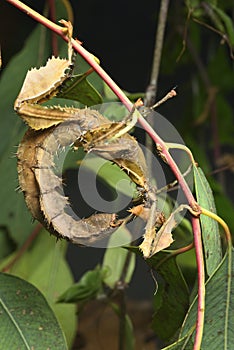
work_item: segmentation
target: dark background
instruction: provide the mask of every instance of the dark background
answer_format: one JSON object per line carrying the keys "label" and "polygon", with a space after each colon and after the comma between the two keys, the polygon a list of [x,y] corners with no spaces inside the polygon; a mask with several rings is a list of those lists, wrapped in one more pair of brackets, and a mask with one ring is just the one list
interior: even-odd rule
{"label": "dark background", "polygon": [[[160,2],[153,0],[149,0],[145,2],[131,1],[78,1],[71,1],[74,13],[74,36],[81,40],[86,48],[101,60],[102,66],[119,85],[123,89],[130,92],[144,92],[149,82],[153,54],[155,33]],[[6,2],[1,1],[0,12],[0,40],[3,63],[2,70],[6,66],[11,57],[21,49],[27,37],[37,23]],[[176,112],[188,109],[187,100],[191,93],[187,82],[193,73],[193,64],[183,66],[183,70],[174,64],[174,70],[169,68],[160,75],[158,89],[158,99],[165,95],[173,86],[178,85],[178,96],[161,107],[159,112],[177,126],[178,121]],[[70,244],[68,251],[68,260],[71,265],[76,280],[86,271],[95,267],[103,255],[104,250],[92,248],[81,248]],[[131,297],[144,298],[151,297],[155,286],[147,266],[142,259],[138,259],[135,273],[128,292]],[[171,1],[169,16],[169,23],[173,25],[173,21],[180,22],[181,10],[182,1]],[[176,28],[172,25],[166,27],[166,34],[169,39],[169,44],[176,40],[180,40],[182,49],[182,37],[174,33]],[[41,13],[44,6],[44,1],[26,1],[24,2]],[[170,57],[162,56],[163,65],[170,64]],[[181,19],[182,26],[184,23],[185,15]],[[206,41],[206,34],[204,34],[204,48]]]}

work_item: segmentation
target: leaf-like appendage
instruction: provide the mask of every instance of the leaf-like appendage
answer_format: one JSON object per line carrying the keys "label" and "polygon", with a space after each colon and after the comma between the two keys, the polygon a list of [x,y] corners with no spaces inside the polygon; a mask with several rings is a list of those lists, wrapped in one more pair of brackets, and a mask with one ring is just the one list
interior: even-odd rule
{"label": "leaf-like appendage", "polygon": [[45,129],[58,124],[67,119],[67,113],[63,109],[58,107],[54,109],[38,105],[38,103],[41,103],[51,98],[56,95],[60,86],[68,77],[67,71],[69,70],[71,63],[69,60],[52,57],[52,58],[48,60],[46,65],[38,69],[34,68],[28,71],[21,90],[14,104],[14,108],[24,121],[32,128],[36,130]]}
{"label": "leaf-like appendage", "polygon": [[38,69],[34,68],[27,72],[23,85],[14,105],[15,109],[19,110],[20,106],[25,102],[30,103],[40,103],[55,95],[58,88],[67,77],[67,71],[70,67],[71,63],[69,60],[65,59],[57,58],[53,57],[48,60],[46,65]]}

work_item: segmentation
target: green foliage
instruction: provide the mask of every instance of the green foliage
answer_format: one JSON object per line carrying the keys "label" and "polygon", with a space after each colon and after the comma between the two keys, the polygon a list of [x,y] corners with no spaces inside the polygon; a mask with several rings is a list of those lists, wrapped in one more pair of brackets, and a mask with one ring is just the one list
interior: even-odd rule
{"label": "green foliage", "polygon": [[86,302],[92,299],[95,299],[98,295],[102,293],[102,285],[104,277],[106,273],[106,271],[101,269],[101,268],[97,266],[95,270],[91,270],[85,273],[80,280],[80,281],[74,284],[67,290],[58,298],[58,302],[69,303],[82,302],[80,301]]}
{"label": "green foliage", "polygon": [[223,22],[224,28],[224,33],[227,34],[228,37],[230,41],[231,46],[234,46],[234,29],[233,22],[230,16],[229,16],[220,8],[215,5],[217,4],[211,4],[212,7],[216,14],[217,14],[220,21]]}
{"label": "green foliage", "polygon": [[[220,349],[231,349],[233,345],[234,339],[233,325],[234,323],[234,304],[233,300],[234,286],[232,279],[232,275],[234,270],[234,264],[232,254],[233,254],[233,250],[227,252],[217,269],[213,273],[208,280],[206,284],[206,308],[205,313],[204,334],[202,344],[202,348],[211,350]],[[180,336],[183,337],[193,328],[196,321],[197,298],[196,297],[191,306],[181,331]],[[186,338],[183,343],[187,342],[189,338]]]}
{"label": "green foliage", "polygon": [[[209,277],[220,263],[222,257],[222,253],[220,237],[219,228],[217,222],[210,218],[206,216],[202,215],[200,219],[203,238],[204,249],[207,273]],[[209,184],[202,170],[195,166],[193,167],[195,183],[195,188],[197,200],[200,205],[210,211],[216,213],[216,210],[213,195]]]}
{"label": "green foliage", "polygon": [[103,261],[103,266],[107,271],[105,276],[104,281],[106,285],[113,289],[120,280],[126,284],[130,283],[133,273],[135,269],[135,255],[126,250],[118,246],[120,245],[126,244],[131,241],[131,235],[129,231],[128,231],[126,227],[122,227],[114,233],[110,239],[109,244],[110,248],[106,250]]}
{"label": "green foliage", "polygon": [[161,252],[150,259],[149,265],[161,276],[158,279],[158,289],[154,296],[154,307],[155,311],[153,317],[152,326],[158,336],[165,341],[169,341],[175,334],[181,326],[189,305],[189,291],[181,271],[177,264],[175,256],[171,256],[169,252]]}
{"label": "green foliage", "polygon": [[100,94],[98,92],[89,82],[86,78],[87,75],[84,73],[85,74],[81,74],[73,76],[72,77],[72,78],[64,83],[62,89],[58,95],[57,94],[58,98],[62,98],[76,101],[76,100],[80,102],[86,106],[91,106],[102,103],[102,98]]}
{"label": "green foliage", "polygon": [[[56,239],[48,234],[46,230],[41,230],[30,249],[25,252],[10,269],[10,273],[19,277],[23,278],[31,283],[39,289],[46,298],[56,315],[56,316],[60,323],[67,338],[68,343],[71,343],[75,335],[76,323],[76,308],[72,305],[60,305],[56,303],[58,297],[68,286],[72,285],[73,281],[69,267],[65,259],[67,244],[61,241],[56,243]],[[0,267],[3,268],[14,258],[15,254],[1,261]],[[42,253],[43,251],[43,259],[41,259]]]}
{"label": "green foliage", "polygon": [[[11,267],[7,270],[11,275],[0,273],[0,333],[1,345],[14,348],[30,349],[36,344],[38,349],[52,348],[67,349],[64,333],[69,347],[71,347],[76,330],[76,303],[82,304],[100,298],[110,305],[124,325],[126,349],[134,349],[134,332],[130,318],[113,299],[113,295],[121,295],[117,285],[125,286],[130,283],[136,267],[135,263],[136,255],[141,255],[135,246],[127,249],[118,247],[119,242],[124,242],[127,246],[132,238],[126,228],[122,228],[110,239],[110,248],[106,250],[102,263],[94,269],[86,272],[77,283],[73,284],[73,279],[65,257],[67,245],[64,241],[56,243],[43,229],[27,250],[21,256],[19,250],[33,231],[36,224],[31,222],[31,217],[25,206],[23,194],[15,191],[17,184],[17,170],[16,158],[12,157],[26,129],[13,110],[13,105],[27,71],[30,67],[43,65],[50,55],[50,32],[38,26],[28,38],[22,51],[15,56],[1,74],[0,89],[1,114],[0,119],[0,161],[1,181],[0,192],[3,205],[0,214],[0,268]],[[207,181],[203,171],[208,174],[216,164],[216,159],[211,159],[210,154],[222,153],[223,149],[233,147],[233,111],[231,97],[234,79],[233,62],[229,59],[227,47],[232,55],[234,44],[234,27],[230,14],[233,9],[232,2],[186,0],[186,4],[189,15],[187,22],[183,6],[178,23],[185,23],[187,37],[190,41],[181,56],[182,37],[177,37],[173,28],[173,35],[165,41],[165,55],[167,59],[162,64],[162,72],[166,75],[170,74],[179,67],[182,71],[189,66],[189,73],[183,97],[187,102],[177,121],[186,142],[192,149],[195,160],[199,162],[199,168],[194,166],[195,192],[199,204],[206,209],[219,214],[234,228],[231,218],[234,208],[230,198],[225,195],[220,184],[212,178]],[[168,350],[193,349],[197,308],[197,296],[190,302],[196,287],[194,272],[195,266],[194,250],[177,256],[171,251],[162,251],[146,261],[156,277],[156,290],[152,292],[154,311],[152,322],[152,327],[156,335],[167,343],[175,340],[178,335],[178,340],[163,349]],[[233,271],[233,262],[232,253],[229,248],[223,258],[219,227],[213,219],[201,215],[201,223],[206,271],[209,278],[206,282],[206,299],[205,322],[202,349],[231,349],[234,342],[233,326],[234,322],[233,285],[231,278]],[[58,98],[73,100],[65,103],[79,106],[78,102],[88,106],[117,99],[96,73],[92,73],[87,79],[88,65],[78,55],[76,62],[74,77],[64,85]],[[129,177],[116,166],[106,162],[102,167],[98,157],[91,157],[86,159],[83,165],[90,171],[96,174],[96,168],[100,169],[98,175],[110,188],[115,189],[118,182],[124,180],[124,184],[117,190],[123,194],[136,192],[136,186],[129,182]],[[175,231],[174,236],[176,249],[191,241],[191,228],[186,217]],[[126,112],[122,105],[114,107],[109,103],[104,112],[109,119],[120,120]],[[77,166],[76,162],[83,158],[73,153],[64,166],[64,170]],[[58,19],[67,17],[63,2],[56,1]],[[59,53],[66,58],[67,45],[59,40]],[[224,39],[226,46],[217,44],[217,37]],[[203,25],[212,27],[218,34],[204,29]],[[206,36],[206,50],[204,50],[203,32]],[[133,99],[142,94],[130,95]],[[10,264],[17,257],[15,264]],[[179,56],[179,62],[175,63]]]}
{"label": "green foliage", "polygon": [[34,348],[41,349],[57,349],[63,350],[68,349],[63,333],[51,309],[42,294],[31,284],[17,277],[10,275],[0,273],[0,283],[1,287],[0,292],[0,310],[1,315],[0,320],[0,341],[2,349],[19,349],[25,350]]}
{"label": "green foliage", "polygon": [[[156,287],[153,299],[154,311],[152,322],[152,327],[158,336],[165,341],[169,341],[180,328],[189,307],[189,290],[181,270],[176,261],[176,255],[173,255],[173,251],[163,251],[156,254],[151,258],[146,260],[146,262],[155,274],[156,280]],[[141,255],[138,249],[134,247],[129,247],[130,251]]]}

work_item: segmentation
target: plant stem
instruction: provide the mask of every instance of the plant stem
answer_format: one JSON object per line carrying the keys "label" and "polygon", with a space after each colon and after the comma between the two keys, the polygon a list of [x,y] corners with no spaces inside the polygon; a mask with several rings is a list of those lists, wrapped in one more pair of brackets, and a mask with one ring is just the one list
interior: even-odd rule
{"label": "plant stem", "polygon": [[119,313],[119,325],[118,344],[118,350],[124,350],[125,348],[126,333],[125,329],[126,307],[125,290],[124,286],[119,284],[118,288],[117,286],[118,292],[118,303],[120,312]]}
{"label": "plant stem", "polygon": [[6,0],[6,1],[14,6],[34,19],[38,22],[44,25],[59,35],[64,34],[64,32],[63,28],[58,25],[57,25],[29,7],[20,1],[16,0]]}
{"label": "plant stem", "polygon": [[227,244],[232,247],[232,236],[228,226],[224,220],[216,214],[210,211],[205,209],[205,208],[200,207],[201,211],[201,214],[203,214],[217,221],[223,228],[225,233]]}
{"label": "plant stem", "polygon": [[6,266],[2,268],[2,272],[9,272],[16,262],[31,245],[35,239],[38,235],[42,228],[42,224],[38,224],[32,232],[25,242],[16,253],[16,254],[13,258]]}
{"label": "plant stem", "polygon": [[205,277],[204,264],[203,249],[202,242],[200,225],[199,218],[192,217],[192,224],[194,235],[194,243],[196,255],[197,268],[198,284],[198,305],[197,309],[196,330],[193,350],[200,350],[202,341],[204,324],[205,310]]}
{"label": "plant stem", "polygon": [[[160,8],[159,12],[157,28],[155,39],[155,46],[154,50],[152,68],[150,82],[146,90],[144,102],[145,106],[151,107],[154,104],[156,99],[158,82],[160,62],[161,62],[162,51],[166,22],[168,9],[170,0],[161,0]],[[151,153],[146,153],[146,160],[148,167],[148,171],[151,177],[152,175],[152,160]],[[153,149],[153,140],[147,133],[145,139],[145,144],[146,148],[152,151]],[[149,117],[148,121],[153,127],[155,122],[153,117]]]}
{"label": "plant stem", "polygon": [[[56,58],[58,55],[58,42],[56,34],[52,31],[51,38],[52,44],[53,54]],[[54,22],[55,22],[56,18],[56,12],[55,1],[53,0],[48,0],[50,15],[51,20]]]}
{"label": "plant stem", "polygon": [[146,100],[145,105],[147,106],[151,106],[155,101],[157,90],[159,71],[161,60],[163,44],[167,15],[170,0],[161,0],[161,3],[159,13],[157,29],[155,40],[155,46],[154,51],[152,68],[150,82],[146,92]]}
{"label": "plant stem", "polygon": [[123,350],[125,349],[126,331],[125,322],[126,324],[126,302],[125,291],[126,285],[125,281],[126,275],[128,271],[129,265],[131,258],[132,252],[128,250],[125,260],[121,274],[119,281],[117,283],[116,288],[118,292],[119,305],[120,309],[119,320],[119,350]]}

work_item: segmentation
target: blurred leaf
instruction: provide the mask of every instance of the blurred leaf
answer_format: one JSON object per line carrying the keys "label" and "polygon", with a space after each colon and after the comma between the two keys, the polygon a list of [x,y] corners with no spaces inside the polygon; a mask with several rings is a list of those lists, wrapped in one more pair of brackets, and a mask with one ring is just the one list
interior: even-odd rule
{"label": "blurred leaf", "polygon": [[[218,96],[217,97],[217,111],[218,119],[217,117],[218,128],[218,132],[219,142],[223,145],[230,145],[232,148],[234,145],[233,135],[234,133],[233,112],[234,111],[232,107],[225,98],[221,95],[220,95]],[[230,76],[232,77],[233,81],[234,79],[234,74]]]}
{"label": "blurred leaf", "polygon": [[[210,277],[206,283],[205,312],[204,331],[201,349],[217,350],[216,349],[222,350],[232,349],[234,342],[234,334],[233,330],[234,318],[234,302],[233,298],[234,290],[234,285],[232,278],[234,267],[234,262],[232,257],[233,249],[226,253],[222,261],[218,267]],[[188,313],[181,331],[181,337],[185,336],[188,331],[194,327],[196,321],[197,309],[197,299],[196,297]]]}
{"label": "blurred leaf", "polygon": [[[135,198],[137,195],[136,186],[131,180],[128,175],[124,172],[116,165],[104,159],[93,154],[87,154],[81,163],[81,166],[86,168],[90,171],[97,175],[100,180],[108,186],[118,191],[118,193],[126,194],[131,195],[132,193]],[[68,167],[65,162],[66,169]]]}
{"label": "blurred leaf", "polygon": [[129,111],[127,109],[122,103],[118,102],[107,102],[101,106],[101,108],[100,112],[107,118],[112,121],[118,121],[124,120],[122,119],[128,115],[129,115]]}
{"label": "blurred leaf", "polygon": [[78,101],[87,106],[91,106],[102,103],[102,98],[101,96],[91,83],[86,79],[87,75],[87,74],[83,73],[85,74],[80,74],[73,76],[63,84],[62,88],[60,92],[57,96],[58,98],[62,98],[71,100]]}
{"label": "blurred leaf", "polygon": [[91,270],[84,274],[80,280],[80,281],[74,284],[68,289],[59,297],[57,301],[60,303],[74,303],[82,301],[87,301],[96,298],[96,296],[102,292],[102,285],[104,277],[106,273],[106,270],[101,269],[98,265],[95,270]]}
{"label": "blurred leaf", "polygon": [[[65,258],[67,246],[67,242],[61,241],[56,242],[56,238],[52,236],[44,229],[42,229],[30,248],[18,259],[16,264],[11,268],[10,273],[25,279],[34,285],[43,293],[56,315],[62,327],[67,339],[67,341],[71,346],[76,330],[76,310],[74,305],[60,305],[56,303],[58,296],[68,287],[73,284],[73,278]],[[5,264],[4,261],[0,264],[3,266],[7,264],[8,259],[7,258]]]}
{"label": "blurred leaf", "polygon": [[219,191],[215,193],[215,195],[217,206],[217,210],[220,216],[221,217],[223,218],[225,222],[227,222],[230,228],[231,232],[234,232],[234,221],[232,220],[230,220],[230,213],[233,213],[234,211],[234,207],[233,202],[221,191]]}
{"label": "blurred leaf", "polygon": [[[220,236],[219,229],[218,225],[216,221],[202,214],[200,218],[201,223],[202,233],[202,237],[205,254],[205,259],[206,263],[207,273],[210,276],[218,266],[222,258],[222,254]],[[195,188],[197,200],[200,206],[212,212],[216,213],[216,210],[213,196],[212,191],[208,182],[201,168],[197,168],[196,166],[193,166],[194,175],[195,183]]]}
{"label": "blurred leaf", "polygon": [[[222,108],[224,104],[229,105],[229,109],[233,110],[230,105],[230,101],[224,94],[229,92],[233,88],[234,72],[232,66],[232,61],[227,59],[227,54],[225,47],[221,46],[217,48],[215,54],[210,58],[209,63],[207,67],[207,71],[209,76],[209,78],[212,83],[212,88],[216,87],[219,90],[215,97],[215,101],[219,109],[217,114],[219,120],[220,118],[222,122],[226,122],[223,117],[226,113],[228,108],[227,106],[223,111]],[[222,72],[222,74],[219,73]]]}
{"label": "blurred leaf", "polygon": [[214,5],[216,4],[211,4],[214,10],[218,15],[224,24],[225,26],[226,32],[230,41],[230,43],[233,47],[234,45],[234,29],[233,22],[232,18],[225,13],[222,9],[216,6]]}
{"label": "blurred leaf", "polygon": [[[115,287],[117,282],[121,279],[124,273],[124,281],[122,282],[128,283],[131,281],[132,275],[135,269],[135,260],[136,258],[134,254],[121,247],[115,247],[113,248],[107,248],[105,252],[102,264],[103,268],[107,270],[104,280],[105,284],[111,288]],[[131,240],[131,236],[129,232],[126,227],[121,227],[110,237],[109,244],[111,247],[119,245],[118,241],[123,245],[127,237],[127,239]]]}
{"label": "blurred leaf", "polygon": [[4,227],[0,227],[0,248],[1,246],[0,253],[0,259],[2,259],[9,255],[10,254],[15,250],[15,245],[11,238],[10,238],[9,234],[5,228]]}
{"label": "blurred leaf", "polygon": [[200,18],[203,16],[203,10],[200,6],[200,0],[186,0],[185,2],[187,7],[190,13],[191,12],[193,16],[193,17]]}
{"label": "blurred leaf", "polygon": [[52,311],[41,293],[33,286],[27,282],[16,277],[9,275],[0,273],[0,308],[1,312],[0,323],[0,329],[1,349],[19,349],[23,350],[36,348],[39,349],[59,349],[64,350],[68,348],[62,331]]}

